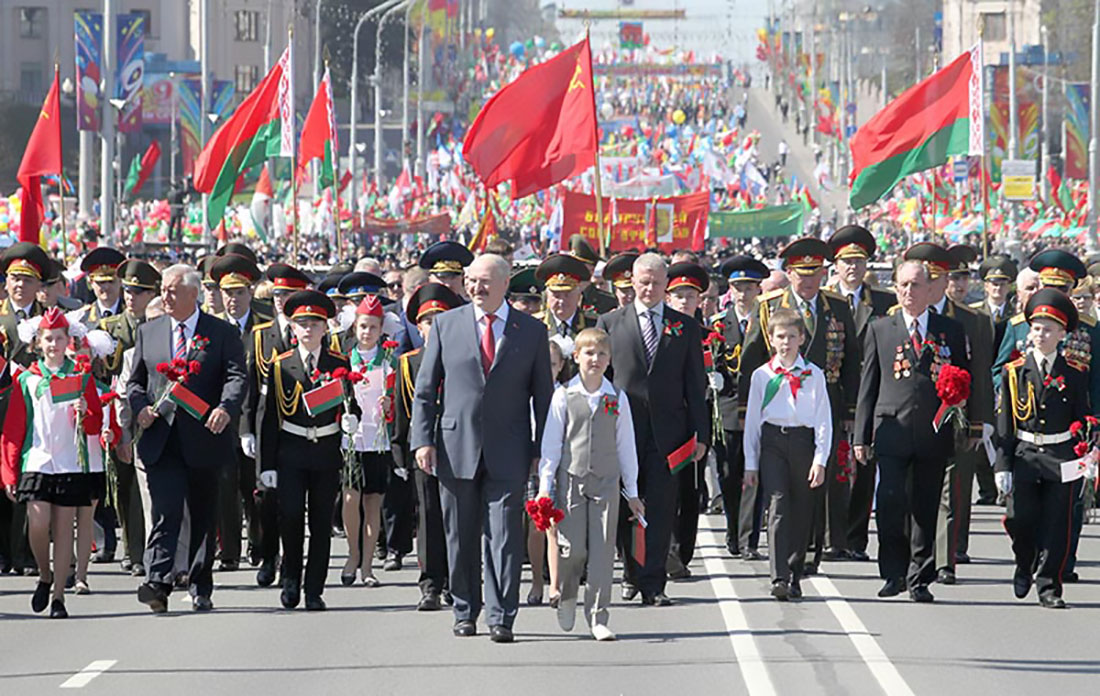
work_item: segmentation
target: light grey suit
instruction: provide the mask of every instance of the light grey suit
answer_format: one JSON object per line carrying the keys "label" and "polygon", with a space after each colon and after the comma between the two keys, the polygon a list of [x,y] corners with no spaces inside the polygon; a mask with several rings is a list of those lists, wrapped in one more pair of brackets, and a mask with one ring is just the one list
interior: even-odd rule
{"label": "light grey suit", "polygon": [[[409,448],[437,446],[437,470],[446,536],[455,619],[476,621],[482,606],[480,583],[482,554],[478,544],[484,545],[487,625],[511,628],[519,608],[519,590],[524,544],[522,522],[525,482],[540,451],[540,442],[552,392],[548,344],[545,327],[534,319],[511,308],[488,377],[482,369],[479,334],[472,303],[438,315],[423,353],[423,361],[416,380]],[[534,408],[536,432],[531,432],[531,404]]]}

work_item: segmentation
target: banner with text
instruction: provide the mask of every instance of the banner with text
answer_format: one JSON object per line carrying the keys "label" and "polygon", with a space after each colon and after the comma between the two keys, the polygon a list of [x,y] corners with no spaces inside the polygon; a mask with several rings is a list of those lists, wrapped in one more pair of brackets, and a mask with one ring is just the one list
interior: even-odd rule
{"label": "banner with text", "polygon": [[[709,211],[709,192],[704,191],[682,196],[645,199],[601,199],[605,230],[609,230],[610,241],[606,249],[611,253],[658,247],[664,252],[680,249],[702,250]],[[569,191],[565,191],[563,203],[563,224],[560,248],[568,250],[570,238],[575,234],[580,234],[587,238],[595,249],[599,246],[595,196]]]}
{"label": "banner with text", "polygon": [[804,207],[802,203],[793,203],[785,205],[766,207],[761,209],[738,211],[724,211],[711,213],[708,234],[710,238],[724,237],[731,238],[748,238],[788,236],[793,237],[801,236]]}

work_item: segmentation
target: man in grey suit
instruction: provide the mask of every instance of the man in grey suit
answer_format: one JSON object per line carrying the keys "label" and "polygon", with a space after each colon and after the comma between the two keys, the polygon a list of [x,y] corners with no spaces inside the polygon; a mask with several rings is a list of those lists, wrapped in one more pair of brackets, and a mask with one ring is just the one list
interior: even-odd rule
{"label": "man in grey suit", "polygon": [[[552,393],[548,343],[545,327],[535,319],[509,308],[504,300],[509,282],[509,266],[501,256],[486,254],[475,260],[466,271],[465,287],[473,303],[445,312],[436,318],[426,346],[416,382],[409,442],[421,470],[438,477],[455,615],[454,635],[473,636],[482,606],[481,588],[482,554],[480,544],[484,546],[485,603],[491,640],[502,643],[513,641],[512,625],[518,612],[520,579],[524,548],[523,517],[525,482],[538,460],[542,433]],[[536,429],[532,434],[532,406]]]}

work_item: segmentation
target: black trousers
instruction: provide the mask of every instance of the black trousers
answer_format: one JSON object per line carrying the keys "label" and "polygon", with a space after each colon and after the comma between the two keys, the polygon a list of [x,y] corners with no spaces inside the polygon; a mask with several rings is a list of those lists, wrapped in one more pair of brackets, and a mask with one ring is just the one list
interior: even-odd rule
{"label": "black trousers", "polygon": [[834,422],[834,436],[827,462],[827,473],[825,483],[813,491],[814,500],[811,537],[815,550],[814,559],[815,565],[819,563],[825,548],[841,551],[846,550],[848,531],[848,513],[850,502],[850,484],[846,476],[838,477],[837,447],[843,432]]}
{"label": "black trousers", "polygon": [[718,468],[718,483],[723,502],[723,510],[726,522],[726,547],[735,551],[742,551],[741,542],[743,533],[740,527],[740,510],[742,495],[744,467],[743,432],[725,430],[725,442],[716,444],[716,453]]}
{"label": "black trousers", "polygon": [[934,558],[936,523],[947,458],[939,458],[916,456],[905,458],[881,455],[878,462],[880,475],[876,507],[879,543],[879,568],[882,579],[907,578],[910,588],[929,585],[935,580],[936,570]]}
{"label": "black trousers", "polygon": [[280,547],[279,510],[277,489],[273,490],[268,489],[258,492],[256,500],[258,523],[258,541],[261,559],[262,563],[272,564],[277,561]]}
{"label": "black trousers", "polygon": [[256,484],[255,460],[247,457],[241,451],[237,451],[235,460],[222,468],[219,479],[219,487],[217,529],[219,541],[219,560],[238,561],[241,556],[242,537],[241,532],[242,512],[248,524],[248,537],[250,546],[257,543],[259,534],[259,521],[253,492]]}
{"label": "black trousers", "polygon": [[209,597],[213,590],[212,573],[214,550],[214,528],[219,468],[188,466],[183,457],[178,434],[173,426],[161,458],[154,464],[147,464],[146,471],[152,508],[151,514],[153,522],[145,552],[145,562],[148,583],[160,583],[169,591],[174,578],[173,567],[181,522],[185,504],[190,514],[189,577],[191,595]]}
{"label": "black trousers", "polygon": [[705,486],[701,480],[706,462],[705,458],[698,463],[687,464],[676,475],[678,486],[678,504],[670,547],[670,551],[685,566],[691,562],[696,547],[699,518],[701,511],[701,499],[700,492]]}
{"label": "black trousers", "polygon": [[112,449],[109,465],[114,467],[117,490],[116,495],[118,506],[116,513],[122,532],[123,548],[123,556],[135,563],[143,562],[146,534],[141,497],[137,485],[136,471],[132,462],[128,464],[118,462]]}
{"label": "black trousers", "polygon": [[1018,573],[1029,576],[1034,572],[1036,588],[1040,596],[1060,597],[1062,593],[1062,577],[1071,544],[1074,492],[1080,488],[1074,484],[1045,480],[1033,481],[1015,481],[1009,504],[1009,515],[1012,519],[1013,541],[1012,545]]}
{"label": "black trousers", "polygon": [[30,568],[36,568],[37,564],[30,551],[27,533],[27,516],[25,503],[16,503],[9,500],[6,495],[0,497],[0,559],[6,559],[15,569]]}
{"label": "black trousers", "polygon": [[866,552],[869,538],[869,524],[873,506],[876,475],[878,468],[876,459],[872,459],[865,464],[856,463],[855,478],[853,483],[849,501],[847,547],[851,551]]}
{"label": "black trousers", "polygon": [[772,580],[797,580],[801,578],[810,535],[811,517],[814,510],[814,497],[807,478],[815,454],[813,429],[809,428],[784,428],[766,423],[762,426],[760,452],[760,480],[768,510],[769,562]]}
{"label": "black trousers", "polygon": [[639,496],[645,502],[647,526],[645,530],[645,566],[639,566],[631,552],[631,546],[634,536],[633,523],[628,520],[629,512],[626,505],[620,506],[618,544],[621,556],[625,559],[624,581],[635,586],[646,596],[652,596],[665,591],[667,581],[666,562],[669,551],[679,498],[678,478],[669,471],[666,460],[658,452],[655,444],[651,439],[639,450]]}
{"label": "black trousers", "polygon": [[439,594],[448,587],[448,576],[447,549],[438,479],[417,468],[414,474],[414,480],[418,504],[417,551],[420,574],[418,583],[422,594]]}
{"label": "black trousers", "polygon": [[[413,533],[416,526],[415,514],[416,486],[414,481],[404,479],[388,471],[389,476],[382,504],[382,515],[384,519],[385,541],[386,548],[389,553],[404,556],[412,552],[413,544]],[[390,465],[392,469],[392,458]]]}
{"label": "black trousers", "polygon": [[1082,495],[1082,488],[1085,483],[1084,479],[1079,479],[1071,484],[1074,490],[1072,498],[1072,505],[1071,532],[1068,557],[1062,574],[1072,572],[1076,567],[1078,548],[1083,527],[1085,508],[1084,499]]}
{"label": "black trousers", "polygon": [[307,504],[310,539],[305,569],[304,591],[307,597],[322,596],[327,575],[331,551],[331,521],[335,506],[336,497],[340,489],[340,470],[336,468],[312,469],[293,467],[281,467],[278,471],[278,485],[277,489],[279,526],[283,549],[282,571],[284,582],[288,580],[300,582],[303,574],[303,555]]}

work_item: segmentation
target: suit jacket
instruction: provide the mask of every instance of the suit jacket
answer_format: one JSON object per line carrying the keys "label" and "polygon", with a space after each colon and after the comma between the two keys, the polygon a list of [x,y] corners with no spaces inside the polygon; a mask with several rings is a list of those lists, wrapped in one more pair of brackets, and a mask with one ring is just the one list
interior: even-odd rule
{"label": "suit jacket", "polygon": [[[1003,313],[999,318],[993,317],[988,304],[985,300],[982,300],[968,304],[970,308],[983,315],[988,316],[993,323],[994,328],[993,345],[995,355],[1002,343],[1008,323],[1016,311],[1015,306],[1015,296],[1011,295],[1006,301],[1005,309]],[[998,375],[995,370],[994,375],[994,379],[998,379]]]}
{"label": "suit jacket", "polygon": [[[870,287],[866,282],[860,286],[859,295],[859,302],[852,314],[857,336],[857,343],[861,348],[867,327],[871,320],[884,316],[897,303],[896,296],[893,292]],[[838,283],[830,284],[829,288],[846,301],[847,299]]]}
{"label": "suit jacket", "polygon": [[[253,338],[253,333],[256,326],[265,324],[272,321],[272,317],[258,312],[252,307],[245,322],[244,331],[240,335],[243,347],[246,371],[250,378],[246,380],[246,394],[242,404],[241,413],[234,425],[238,433],[248,433],[253,432],[250,424],[256,413],[254,406],[258,400],[258,394],[254,397],[252,393],[254,386],[252,377],[256,344]],[[224,321],[234,330],[238,330],[239,324],[226,312],[215,315]],[[238,437],[236,446],[240,449],[240,442]]]}
{"label": "suit jacket", "polygon": [[[437,448],[437,477],[453,479],[473,479],[482,467],[490,479],[509,481],[526,480],[533,460],[539,456],[541,439],[552,391],[548,342],[545,327],[535,319],[510,307],[504,331],[488,376],[483,371],[480,354],[480,337],[472,303],[437,315],[423,353],[421,366],[416,381],[409,445],[411,451],[434,444]],[[535,417],[535,433],[531,432],[532,403]]]}
{"label": "suit jacket", "polygon": [[938,433],[934,432],[932,421],[940,403],[933,377],[933,364],[938,360],[969,370],[965,338],[961,324],[942,315],[929,313],[925,339],[935,341],[936,349],[924,348],[918,355],[912,345],[903,314],[899,311],[889,316],[873,320],[868,327],[863,350],[864,355],[856,413],[854,445],[873,445],[877,456],[937,458],[950,456],[954,452],[953,428],[946,424]]}
{"label": "suit jacket", "polygon": [[[612,381],[616,387],[626,392],[629,397],[637,445],[640,453],[651,438],[663,459],[696,435],[698,443],[710,443],[710,415],[706,405],[706,378],[703,365],[701,332],[698,323],[692,318],[665,305],[663,311],[665,328],[662,332],[652,365],[647,365],[640,322],[635,305],[631,304],[599,317],[598,327],[606,331],[611,337]],[[679,325],[679,336],[672,328]]]}
{"label": "suit jacket", "polygon": [[[199,373],[191,376],[184,385],[213,408],[221,405],[233,419],[240,413],[247,389],[247,378],[242,343],[237,331],[225,322],[200,311],[194,334],[210,340],[204,350],[189,350],[187,360],[198,360],[201,366]],[[177,428],[187,466],[198,467],[222,466],[234,453],[235,429],[229,426],[216,436],[201,422],[184,413],[173,413],[172,401],[165,401],[159,409],[160,415],[149,428],[142,433],[137,444],[138,454],[147,466],[156,466],[172,428]],[[144,407],[152,405],[168,386],[167,380],[156,371],[156,365],[172,359],[172,320],[168,315],[144,323],[138,330],[132,371],[127,387],[128,400],[135,417]]]}

